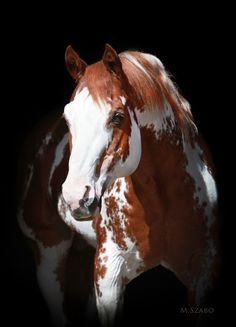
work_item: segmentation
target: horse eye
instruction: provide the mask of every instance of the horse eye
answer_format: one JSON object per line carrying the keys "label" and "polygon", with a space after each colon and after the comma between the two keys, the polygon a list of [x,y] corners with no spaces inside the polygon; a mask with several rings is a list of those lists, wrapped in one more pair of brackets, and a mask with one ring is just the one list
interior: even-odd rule
{"label": "horse eye", "polygon": [[123,113],[119,112],[115,111],[117,112],[114,112],[114,113],[111,120],[112,124],[114,124],[116,126],[120,126],[124,118],[124,117]]}

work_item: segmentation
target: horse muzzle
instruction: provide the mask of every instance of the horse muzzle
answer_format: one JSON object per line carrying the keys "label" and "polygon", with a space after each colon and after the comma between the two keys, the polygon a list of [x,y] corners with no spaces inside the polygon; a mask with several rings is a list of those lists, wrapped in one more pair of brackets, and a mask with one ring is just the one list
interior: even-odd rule
{"label": "horse muzzle", "polygon": [[94,216],[98,209],[99,201],[97,198],[94,187],[91,183],[76,183],[72,180],[68,179],[69,180],[65,181],[62,187],[62,195],[64,204],[70,212],[73,218],[77,220],[85,220],[92,219],[92,216]]}
{"label": "horse muzzle", "polygon": [[98,207],[99,202],[98,202],[97,198],[93,198],[95,199],[87,199],[86,201],[82,200],[79,201],[79,207],[73,210],[72,210],[69,205],[70,212],[73,217],[74,218],[79,221],[90,220],[91,220],[94,215],[96,214]]}

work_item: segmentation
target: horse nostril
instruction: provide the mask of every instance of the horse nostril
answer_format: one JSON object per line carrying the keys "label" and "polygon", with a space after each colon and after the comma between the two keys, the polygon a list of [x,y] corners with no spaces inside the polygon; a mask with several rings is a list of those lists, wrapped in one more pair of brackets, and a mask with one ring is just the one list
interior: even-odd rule
{"label": "horse nostril", "polygon": [[94,210],[96,209],[98,205],[98,201],[96,197],[93,199],[89,199],[89,200],[86,204],[86,206],[90,212],[96,211]]}
{"label": "horse nostril", "polygon": [[91,207],[94,201],[94,195],[92,191],[91,193],[92,187],[88,185],[85,186],[85,191],[82,199],[80,201],[79,199],[79,204],[82,208],[83,207],[87,209],[90,209],[90,205]]}
{"label": "horse nostril", "polygon": [[85,198],[79,201],[79,205],[82,207],[89,208],[92,203],[93,203],[94,199],[92,198]]}
{"label": "horse nostril", "polygon": [[84,194],[83,199],[85,202],[87,201],[89,197],[89,193],[91,189],[91,186],[86,185],[86,187],[85,185],[86,190]]}

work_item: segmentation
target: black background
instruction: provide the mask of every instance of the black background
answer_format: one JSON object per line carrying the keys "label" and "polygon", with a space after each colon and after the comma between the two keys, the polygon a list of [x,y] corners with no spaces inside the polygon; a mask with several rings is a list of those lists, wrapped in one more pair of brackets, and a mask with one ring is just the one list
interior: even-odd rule
{"label": "black background", "polygon": [[[74,87],[74,83],[66,71],[64,61],[64,53],[67,45],[71,44],[84,60],[89,64],[101,59],[104,49],[105,43],[109,43],[119,52],[129,49],[135,49],[154,54],[160,58],[178,86],[183,96],[190,102],[196,123],[209,145],[216,165],[220,200],[223,271],[220,283],[215,296],[216,314],[206,322],[209,326],[219,320],[224,321],[230,314],[230,304],[229,293],[232,283],[230,272],[230,255],[232,244],[232,237],[231,233],[233,220],[230,210],[230,201],[232,174],[232,138],[233,130],[231,126],[233,108],[229,101],[229,81],[227,75],[231,70],[232,63],[229,56],[230,20],[227,12],[221,6],[208,8],[192,6],[181,8],[160,8],[159,3],[156,7],[144,3],[136,4],[135,8],[127,10],[127,4],[111,3],[103,8],[95,8],[92,3],[85,8],[68,2],[51,8],[36,6],[14,7],[14,16],[9,14],[10,19],[4,27],[5,35],[3,53],[6,57],[2,62],[2,69],[8,74],[5,81],[6,91],[2,96],[6,101],[3,112],[2,128],[6,127],[3,163],[10,174],[3,174],[3,195],[5,212],[3,216],[3,269],[6,273],[4,281],[4,316],[10,321],[17,315],[18,322],[31,325],[35,318],[38,323],[44,323],[46,311],[36,285],[33,262],[17,228],[15,220],[16,178],[16,164],[20,145],[28,131],[43,115],[51,110],[63,108],[69,99]],[[170,321],[168,316],[175,305],[175,297],[185,292],[180,285],[169,274],[159,269],[148,274],[146,278],[135,281],[137,288],[131,286],[127,296],[127,302],[133,303],[133,310],[128,303],[127,308],[134,312],[147,309],[146,316],[150,314],[147,308],[151,307],[152,317],[161,317]]]}

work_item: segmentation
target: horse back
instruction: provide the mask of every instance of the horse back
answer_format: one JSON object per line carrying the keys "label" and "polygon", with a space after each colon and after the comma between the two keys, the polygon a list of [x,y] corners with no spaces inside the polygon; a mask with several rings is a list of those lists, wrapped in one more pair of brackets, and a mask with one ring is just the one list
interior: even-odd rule
{"label": "horse back", "polygon": [[18,215],[20,225],[26,235],[38,240],[48,245],[56,243],[62,238],[67,238],[69,233],[66,226],[59,216],[57,210],[57,202],[61,189],[61,185],[66,177],[69,152],[67,128],[65,122],[61,117],[61,113],[56,112],[52,112],[39,122],[29,133],[20,151],[18,170]]}

